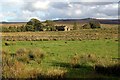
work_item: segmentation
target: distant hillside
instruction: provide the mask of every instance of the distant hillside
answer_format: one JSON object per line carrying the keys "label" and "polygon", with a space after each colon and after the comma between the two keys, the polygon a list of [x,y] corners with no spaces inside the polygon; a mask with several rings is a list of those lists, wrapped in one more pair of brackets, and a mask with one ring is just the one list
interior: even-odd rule
{"label": "distant hillside", "polygon": [[94,20],[98,20],[101,24],[119,24],[120,22],[119,23],[120,20],[116,19],[97,19],[90,18],[86,18],[84,19],[65,19],[53,20],[56,22],[61,22],[66,23],[64,22],[68,23],[73,22],[78,22],[83,23],[88,22],[92,19]]}
{"label": "distant hillside", "polygon": [[28,22],[0,22],[0,24],[23,24]]}
{"label": "distant hillside", "polygon": [[[97,20],[102,24],[119,24],[120,23],[120,19],[98,19],[90,18],[86,18],[84,19],[64,19],[54,20],[54,22],[65,23],[72,23],[76,22],[83,23],[89,22],[89,20],[94,19],[92,20]],[[28,22],[26,22],[0,22],[0,24],[24,24]]]}

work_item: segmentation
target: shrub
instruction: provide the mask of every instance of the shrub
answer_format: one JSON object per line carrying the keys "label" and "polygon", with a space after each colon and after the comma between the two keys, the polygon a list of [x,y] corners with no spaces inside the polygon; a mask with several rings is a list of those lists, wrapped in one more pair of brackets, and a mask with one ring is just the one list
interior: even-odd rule
{"label": "shrub", "polygon": [[28,50],[25,48],[20,48],[22,49],[18,49],[16,52],[16,55],[21,56],[25,54],[27,54]]}
{"label": "shrub", "polygon": [[5,42],[5,46],[10,46],[10,42]]}
{"label": "shrub", "polygon": [[17,30],[17,29],[14,25],[13,27],[11,26],[7,29],[9,29],[9,32],[16,32]]}
{"label": "shrub", "polygon": [[[41,69],[40,68],[38,69],[30,69],[28,70],[25,64],[16,60],[12,61],[14,60],[11,61],[10,59],[7,61],[9,61],[9,65],[3,65],[2,71],[3,70],[2,74],[2,78],[5,79],[11,79],[11,78],[16,79],[20,79],[23,78],[21,79],[26,78],[36,78],[37,74],[39,74]],[[13,63],[11,66],[11,62]],[[7,63],[6,61],[5,63]],[[8,58],[7,57],[7,59],[8,59]]]}
{"label": "shrub", "polygon": [[96,72],[97,73],[103,74],[110,75],[120,76],[120,72],[119,74],[120,69],[120,65],[118,61],[113,60],[110,58],[109,58],[106,56],[107,57],[99,58],[96,64],[95,65],[94,69]]}
{"label": "shrub", "polygon": [[[14,78],[18,76],[19,74],[18,73],[20,72],[22,74],[21,70],[24,69],[23,64],[18,62],[19,61],[15,60],[16,59],[12,57],[8,54],[10,53],[4,52],[2,50],[2,67],[3,65],[2,70],[2,77],[5,78]],[[5,53],[7,54],[4,54]]]}
{"label": "shrub", "polygon": [[79,67],[80,63],[80,56],[76,54],[72,57],[72,58],[70,62],[71,67],[75,68]]}
{"label": "shrub", "polygon": [[17,32],[21,32],[21,27],[17,27]]}
{"label": "shrub", "polygon": [[97,61],[98,57],[96,55],[92,54],[89,54],[85,55],[87,54],[81,55],[76,54],[71,58],[70,65],[74,68],[79,68],[81,66],[87,66],[85,65],[89,66],[93,66],[96,65],[94,64],[98,62]]}
{"label": "shrub", "polygon": [[[2,78],[5,79],[12,79],[10,78],[15,79],[19,79],[23,78],[21,79],[26,78],[37,78],[38,74],[41,73],[41,68],[37,69],[39,68],[35,69],[37,68],[28,69],[27,65],[26,65],[22,62],[18,60],[16,59],[18,58],[13,57],[8,53],[4,51],[2,51]],[[23,51],[21,52],[24,52],[24,48]],[[21,48],[20,50],[22,50]],[[20,55],[19,57],[21,57]]]}
{"label": "shrub", "polygon": [[13,42],[8,42],[8,41],[4,43],[6,47],[7,46],[14,45],[17,43]]}
{"label": "shrub", "polygon": [[20,28],[21,32],[25,32],[26,31],[26,27],[24,25],[20,26]]}
{"label": "shrub", "polygon": [[43,39],[43,41],[49,41],[49,39]]}
{"label": "shrub", "polygon": [[92,54],[83,54],[85,55],[81,55],[80,58],[80,63],[81,65],[85,65],[94,66],[94,65],[97,61],[98,57],[96,55]]}
{"label": "shrub", "polygon": [[28,63],[30,62],[28,61],[30,61],[28,56],[24,54],[25,55],[19,56],[16,57],[19,62]]}
{"label": "shrub", "polygon": [[9,32],[9,29],[6,27],[2,27],[2,32]]}
{"label": "shrub", "polygon": [[31,25],[26,25],[25,28],[26,26],[26,31],[35,31],[35,27]]}
{"label": "shrub", "polygon": [[29,56],[30,60],[34,60],[35,59],[35,55],[31,52],[29,52]]}
{"label": "shrub", "polygon": [[[6,79],[9,78],[17,78],[18,77],[18,73],[21,73],[21,69],[23,68],[22,65],[19,64],[20,69],[19,67],[18,69],[18,64],[17,66],[15,62],[12,66],[6,65],[4,65],[2,71],[3,69],[2,76],[2,77]],[[10,60],[10,62],[11,62],[11,61]],[[22,71],[22,73],[23,73],[23,72]]]}
{"label": "shrub", "polygon": [[32,60],[37,61],[35,62],[40,63],[43,58],[44,58],[45,54],[42,50],[38,49],[31,50],[29,49],[21,48],[23,49],[18,49],[16,52],[17,58],[18,60],[23,62],[28,63]]}
{"label": "shrub", "polygon": [[97,62],[98,57],[94,54],[88,54],[88,61],[89,61],[93,63]]}
{"label": "shrub", "polygon": [[36,53],[34,55],[39,58],[43,59],[45,55],[45,51],[44,53],[41,49],[35,49],[34,48],[33,53]]}
{"label": "shrub", "polygon": [[13,60],[12,62],[13,59],[9,54],[8,52],[2,51],[2,65],[4,66],[8,65],[6,66],[12,66],[13,64]]}

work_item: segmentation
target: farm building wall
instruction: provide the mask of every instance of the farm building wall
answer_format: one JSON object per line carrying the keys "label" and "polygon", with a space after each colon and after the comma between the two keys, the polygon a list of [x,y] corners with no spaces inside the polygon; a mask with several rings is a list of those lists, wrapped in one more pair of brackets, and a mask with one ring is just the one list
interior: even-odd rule
{"label": "farm building wall", "polygon": [[56,26],[57,31],[70,31],[70,28],[67,26]]}
{"label": "farm building wall", "polygon": [[70,28],[67,26],[64,27],[65,31],[70,31]]}

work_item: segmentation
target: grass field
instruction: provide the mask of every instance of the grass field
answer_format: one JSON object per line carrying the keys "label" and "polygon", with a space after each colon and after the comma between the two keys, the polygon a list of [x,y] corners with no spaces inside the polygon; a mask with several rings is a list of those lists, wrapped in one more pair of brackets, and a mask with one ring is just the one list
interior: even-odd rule
{"label": "grass field", "polygon": [[[118,63],[118,60],[115,60],[119,58],[118,53],[118,25],[111,24],[101,24],[101,29],[84,29],[69,31],[51,31],[31,32],[8,32],[0,33],[2,37],[2,45],[1,43],[2,48],[3,70],[3,75],[1,75],[5,78],[58,78],[85,78],[103,78],[108,78],[111,80],[119,80],[120,78],[120,77],[112,74],[116,73],[119,75],[120,65]],[[115,64],[119,65],[119,66],[115,67],[111,68],[112,65],[117,65]],[[66,25],[70,26],[68,25],[74,26],[71,24],[66,24]],[[114,72],[115,69],[118,72]],[[101,67],[102,65],[102,69],[101,71]],[[98,73],[101,72],[102,70],[102,73]]]}
{"label": "grass field", "polygon": [[92,41],[92,40],[74,41],[41,41],[9,41],[9,43],[14,43],[14,44],[7,46],[5,45],[6,41],[3,41],[2,44],[2,49],[6,51],[10,52],[10,54],[15,54],[15,52],[19,49],[24,48],[29,49],[33,49],[38,48],[43,50],[41,51],[45,51],[45,57],[39,65],[34,62],[31,64],[26,64],[26,67],[27,69],[32,68],[37,69],[35,68],[41,69],[45,72],[49,69],[63,69],[67,70],[66,77],[69,78],[98,78],[102,77],[113,78],[119,78],[114,76],[109,76],[100,74],[96,74],[93,68],[94,67],[88,64],[82,66],[78,68],[73,68],[69,66],[69,64],[73,56],[77,54],[78,55],[87,55],[91,54],[96,55],[101,58],[105,58],[110,59],[119,57],[118,56],[118,41],[115,41],[114,39],[110,40],[97,40]]}
{"label": "grass field", "polygon": [[[83,53],[91,53],[99,55],[101,55],[106,56],[104,55],[110,56],[114,56],[112,57],[119,56],[115,54],[119,53],[116,51],[118,51],[117,47],[118,49],[118,42],[117,42],[114,40],[98,40],[94,41],[90,40],[85,40],[81,41],[29,41],[31,42],[27,41],[15,41],[15,45],[5,46],[3,41],[3,45],[2,49],[4,50],[8,50],[12,53],[15,53],[15,51],[21,48],[40,48],[47,52],[49,52],[57,54],[62,54],[60,53],[68,54]],[[14,41],[8,41],[10,42],[14,42]],[[32,45],[30,44],[33,43]],[[65,43],[66,42],[68,43]]]}

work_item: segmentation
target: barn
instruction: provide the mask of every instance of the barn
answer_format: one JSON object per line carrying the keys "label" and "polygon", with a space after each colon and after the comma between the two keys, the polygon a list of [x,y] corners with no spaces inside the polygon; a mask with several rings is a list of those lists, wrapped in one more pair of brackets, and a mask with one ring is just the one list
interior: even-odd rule
{"label": "barn", "polygon": [[70,31],[70,28],[67,26],[56,26],[56,30],[59,31]]}

